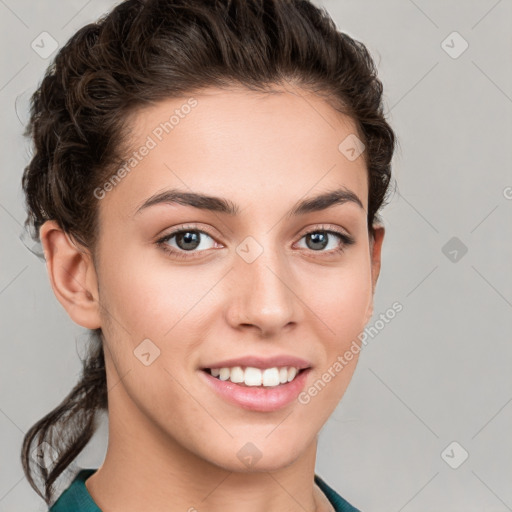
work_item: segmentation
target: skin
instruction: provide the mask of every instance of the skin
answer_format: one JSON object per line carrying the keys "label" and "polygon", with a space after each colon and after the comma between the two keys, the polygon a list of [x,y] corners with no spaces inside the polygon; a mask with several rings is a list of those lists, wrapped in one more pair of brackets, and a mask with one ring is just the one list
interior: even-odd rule
{"label": "skin", "polygon": [[[100,234],[96,260],[50,220],[41,227],[41,237],[47,260],[47,268],[54,293],[75,323],[90,329],[101,327],[104,337],[109,406],[109,442],[105,461],[85,485],[102,511],[239,511],[242,502],[244,512],[325,511],[333,509],[314,481],[318,434],[346,391],[357,363],[357,356],[306,405],[296,401],[276,412],[252,412],[226,402],[200,380],[199,367],[234,356],[290,354],[309,360],[312,366],[306,389],[319,379],[362,331],[373,313],[373,297],[379,272],[384,228],[377,225],[373,242],[367,230],[368,182],[364,156],[350,162],[337,148],[341,141],[356,131],[354,123],[317,96],[298,89],[279,89],[280,94],[262,94],[236,88],[204,90],[194,96],[199,103],[99,204]],[[240,213],[235,217],[182,205],[158,204],[134,216],[133,211],[148,197],[169,187],[227,198],[239,205]],[[201,244],[186,261],[165,253],[154,242],[184,224],[194,224],[194,229],[210,228],[211,236],[201,235]],[[140,147],[155,127],[186,102],[186,98],[167,100],[137,113],[132,120],[134,150]],[[298,200],[342,187],[352,190],[365,208],[350,202],[294,218],[284,216]],[[304,233],[322,231],[322,225],[350,234],[356,241],[339,254],[332,251],[342,242],[332,234],[325,249],[310,248]],[[264,248],[262,254],[250,265],[236,253],[237,246],[250,235]],[[146,367],[132,351],[147,337],[160,349],[160,356]],[[249,441],[263,454],[252,468],[245,467],[236,454]],[[166,243],[176,250],[191,254],[178,246],[176,237]]]}

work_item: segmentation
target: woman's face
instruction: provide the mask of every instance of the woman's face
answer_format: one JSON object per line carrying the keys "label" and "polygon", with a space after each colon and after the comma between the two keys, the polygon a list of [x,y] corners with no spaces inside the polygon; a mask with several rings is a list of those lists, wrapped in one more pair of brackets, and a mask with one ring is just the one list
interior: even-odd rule
{"label": "woman's face", "polygon": [[[299,90],[264,95],[242,90],[209,89],[191,97],[169,100],[137,113],[132,122],[132,165],[98,193],[101,228],[96,269],[99,288],[98,326],[102,327],[106,344],[110,412],[116,414],[116,426],[183,448],[202,459],[232,471],[244,471],[250,460],[257,460],[256,469],[269,470],[288,465],[307,449],[342,397],[356,367],[357,354],[340,369],[337,364],[366,325],[372,313],[373,286],[377,278],[383,230],[378,231],[373,256],[367,228],[368,184],[365,162],[352,138],[356,131],[353,123],[315,96]],[[285,375],[283,366],[309,367],[289,383],[271,387],[244,386],[211,376],[205,368],[234,367],[278,368],[267,372],[265,379]],[[158,195],[171,192],[197,195],[195,208],[182,199],[144,204]],[[337,191],[350,195],[346,201],[311,202],[314,197]],[[241,375],[257,380],[260,373],[251,369]],[[219,376],[240,377],[240,369]],[[270,361],[275,357],[300,359],[303,364],[285,359]],[[305,200],[309,206],[296,210]]]}

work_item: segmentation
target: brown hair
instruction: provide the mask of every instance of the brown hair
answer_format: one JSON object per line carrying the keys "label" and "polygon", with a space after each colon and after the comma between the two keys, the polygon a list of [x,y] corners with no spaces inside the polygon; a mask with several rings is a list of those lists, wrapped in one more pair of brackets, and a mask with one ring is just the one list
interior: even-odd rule
{"label": "brown hair", "polygon": [[[32,229],[31,237],[39,243],[39,228],[47,220],[53,220],[78,243],[94,253],[98,237],[98,199],[93,192],[108,180],[121,162],[128,143],[130,115],[142,108],[168,98],[183,96],[206,87],[224,87],[238,85],[265,92],[282,83],[292,83],[303,89],[319,94],[335,108],[353,119],[365,148],[364,155],[369,178],[368,229],[372,238],[379,210],[385,203],[391,177],[391,163],[396,136],[383,115],[382,87],[372,58],[364,45],[338,30],[326,10],[316,7],[308,0],[126,0],[99,19],[77,31],[59,51],[31,99],[31,116],[24,135],[33,138],[34,154],[24,171],[22,182],[28,213],[24,226]],[[53,499],[53,484],[87,444],[94,433],[96,412],[108,409],[102,328],[90,331],[91,343],[79,382],[57,407],[36,423],[25,435],[21,456],[24,471],[31,486],[49,504]],[[37,488],[31,466],[31,444],[41,445],[45,441],[58,453],[50,470],[39,465],[35,468],[44,482],[44,493]]]}

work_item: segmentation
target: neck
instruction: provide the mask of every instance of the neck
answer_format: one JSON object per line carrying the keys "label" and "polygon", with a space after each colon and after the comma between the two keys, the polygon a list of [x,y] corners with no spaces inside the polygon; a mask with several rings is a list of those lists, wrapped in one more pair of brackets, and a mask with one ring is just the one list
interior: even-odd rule
{"label": "neck", "polygon": [[131,512],[143,510],[172,512],[176,511],[199,512],[239,512],[242,507],[245,512],[316,512],[332,510],[328,500],[314,482],[317,439],[313,440],[296,460],[284,467],[270,468],[257,471],[257,463],[252,471],[232,471],[221,467],[188,449],[164,432],[147,418],[129,398],[121,384],[116,387],[115,399],[109,396],[109,438],[106,456],[102,465],[86,482],[86,486],[93,499],[101,510]]}

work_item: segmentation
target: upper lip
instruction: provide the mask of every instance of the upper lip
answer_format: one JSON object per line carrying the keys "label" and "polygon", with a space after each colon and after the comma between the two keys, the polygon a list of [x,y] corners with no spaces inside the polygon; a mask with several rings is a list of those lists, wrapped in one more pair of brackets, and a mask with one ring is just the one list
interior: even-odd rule
{"label": "upper lip", "polygon": [[288,355],[279,355],[271,357],[264,357],[253,355],[248,355],[213,363],[203,368],[219,368],[240,366],[253,367],[265,369],[275,367],[293,366],[299,369],[303,369],[311,367],[311,363],[304,359]]}

